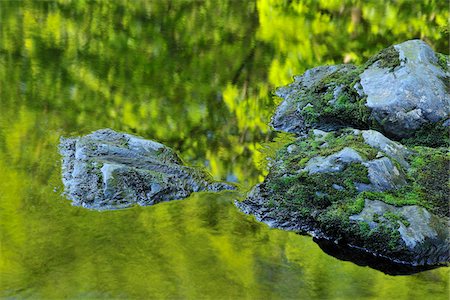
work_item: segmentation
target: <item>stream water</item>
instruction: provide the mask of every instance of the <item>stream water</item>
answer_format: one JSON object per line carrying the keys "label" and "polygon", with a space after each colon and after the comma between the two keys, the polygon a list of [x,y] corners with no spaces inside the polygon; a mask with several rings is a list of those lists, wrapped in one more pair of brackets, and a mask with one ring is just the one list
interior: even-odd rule
{"label": "stream water", "polygon": [[[359,63],[389,45],[413,38],[423,38],[438,51],[448,53],[448,9],[446,1],[386,1],[381,7],[378,1],[285,1],[271,0],[245,1],[0,1],[0,297],[18,299],[165,299],[449,299],[449,268],[445,267],[403,276],[394,276],[328,255],[309,237],[272,229],[237,211],[232,202],[263,179],[266,172],[266,157],[283,138],[267,125],[278,100],[270,96],[274,88],[290,81],[293,76],[317,65],[347,62]],[[198,193],[185,200],[123,210],[98,212],[72,206],[61,194],[60,159],[57,147],[60,136],[83,135],[100,128],[110,128],[157,140],[177,150],[187,164],[206,168],[216,179],[237,182],[241,191],[216,194]]]}

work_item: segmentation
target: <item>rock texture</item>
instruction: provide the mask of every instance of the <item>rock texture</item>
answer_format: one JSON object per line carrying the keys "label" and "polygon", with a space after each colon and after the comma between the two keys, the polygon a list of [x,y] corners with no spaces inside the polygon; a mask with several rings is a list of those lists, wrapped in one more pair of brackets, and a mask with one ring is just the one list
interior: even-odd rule
{"label": "rock texture", "polygon": [[378,200],[367,200],[366,198],[364,209],[358,214],[350,216],[350,220],[367,223],[371,229],[376,228],[381,223],[386,223],[386,218],[390,218],[396,220],[398,226],[397,230],[400,235],[401,241],[411,254],[411,259],[420,265],[433,264],[437,261],[444,262],[448,259],[449,246],[450,242],[447,223],[442,221],[439,217],[431,213],[426,209],[417,205],[409,205],[398,207],[390,205]]}
{"label": "rock texture", "polygon": [[[449,211],[450,186],[448,181],[450,162],[449,144],[450,80],[448,56],[433,52],[427,44],[417,39],[387,48],[368,60],[363,66],[344,65],[316,67],[296,77],[292,84],[278,89],[275,94],[284,99],[272,118],[271,124],[275,129],[298,134],[297,140],[281,147],[269,165],[269,173],[263,182],[254,187],[243,202],[235,202],[238,208],[273,227],[308,233],[318,238],[352,250],[357,249],[376,257],[409,266],[422,266],[426,268],[450,262]],[[171,149],[161,144],[134,136],[103,129],[83,137],[61,139],[60,148],[65,192],[75,205],[96,209],[116,209],[135,205],[152,205],[159,202],[185,198],[192,192],[234,189],[229,184],[216,182],[204,171],[186,166]]]}
{"label": "rock texture", "polygon": [[438,57],[434,52],[425,42],[418,40],[411,40],[393,47],[397,53],[400,64],[392,69],[380,66],[380,61],[376,61],[365,69],[360,75],[363,92],[367,95],[366,106],[370,109],[373,119],[380,124],[386,133],[401,137],[409,136],[425,124],[437,122],[448,119],[450,112],[450,96],[449,92],[450,78],[450,73],[438,64]]}
{"label": "rock texture", "polygon": [[143,205],[152,205],[160,202],[185,198],[193,192],[204,191],[216,191],[234,188],[230,185],[213,181],[211,177],[204,171],[185,166],[173,150],[159,143],[131,135],[116,132],[109,129],[103,129],[82,137],[70,138],[61,138],[60,147],[60,152],[63,158],[62,165],[62,175],[67,197],[73,201],[73,205],[94,209],[116,209],[128,207],[136,204]]}
{"label": "rock texture", "polygon": [[433,265],[449,262],[449,199],[450,191],[448,179],[450,162],[448,148],[449,143],[450,85],[449,56],[436,53],[423,41],[411,40],[385,49],[371,58],[363,66],[343,65],[316,67],[295,78],[293,83],[278,89],[275,94],[283,99],[272,118],[271,125],[277,130],[298,134],[298,140],[281,148],[270,165],[269,173],[264,182],[255,187],[244,201],[235,203],[241,210],[274,227],[298,231],[305,231],[319,238],[330,240],[353,249],[358,248],[388,260],[416,266]]}
{"label": "rock texture", "polygon": [[[276,91],[276,95],[283,99],[272,119],[271,124],[275,129],[303,135],[311,128],[332,130],[349,126],[361,129],[376,128],[386,135],[399,139],[421,135],[422,140],[427,135],[435,135],[434,127],[439,127],[440,132],[445,131],[442,127],[449,124],[450,104],[450,77],[448,56],[436,53],[425,43],[419,40],[412,40],[385,49],[370,59],[363,66],[343,65],[318,67],[307,71],[301,76],[296,76],[293,83]],[[424,141],[425,144],[431,145],[431,141]]]}
{"label": "rock texture", "polygon": [[379,132],[372,130],[345,129],[326,133],[319,130],[310,131],[307,137],[302,137],[280,149],[273,161],[270,171],[264,182],[255,187],[244,201],[235,203],[243,212],[254,215],[256,219],[273,227],[301,232],[307,232],[316,237],[329,239],[338,243],[365,250],[376,256],[385,257],[395,262],[414,265],[433,265],[448,262],[450,258],[449,217],[448,196],[450,192],[447,180],[449,172],[449,155],[444,148],[435,149],[424,147],[415,147],[411,149],[387,138]]}

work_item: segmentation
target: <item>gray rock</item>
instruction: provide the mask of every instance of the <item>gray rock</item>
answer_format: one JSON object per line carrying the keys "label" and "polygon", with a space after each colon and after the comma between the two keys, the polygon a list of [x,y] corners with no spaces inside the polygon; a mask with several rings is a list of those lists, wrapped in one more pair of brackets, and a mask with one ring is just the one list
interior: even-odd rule
{"label": "gray rock", "polygon": [[116,132],[109,129],[102,129],[83,137],[69,138],[61,138],[60,147],[60,152],[63,158],[62,165],[62,176],[65,189],[65,193],[74,205],[94,209],[116,209],[128,207],[136,204],[143,205],[152,205],[160,202],[185,198],[193,192],[204,191],[216,191],[234,188],[227,184],[214,182],[210,176],[204,171],[185,166],[173,150],[159,143],[131,135]]}
{"label": "gray rock", "polygon": [[[245,201],[235,203],[245,213],[254,215],[257,220],[265,223],[272,227],[308,233],[312,235],[363,249],[369,253],[400,263],[415,265],[437,265],[450,261],[448,250],[449,234],[445,227],[448,222],[448,217],[445,210],[448,203],[445,188],[441,187],[440,176],[418,176],[417,171],[422,170],[427,174],[437,169],[441,173],[448,161],[444,159],[446,150],[441,148],[432,150],[436,158],[431,169],[418,168],[416,163],[410,165],[411,161],[424,161],[428,159],[427,147],[417,147],[414,152],[399,143],[394,142],[377,132],[373,131],[347,129],[336,132],[327,133],[328,148],[318,147],[318,139],[322,138],[322,132],[314,131],[279,150],[265,180],[251,191]],[[417,205],[404,205],[402,194],[410,198],[411,202]],[[365,200],[363,209],[361,200],[374,197],[383,201]],[[298,162],[309,158],[306,164]],[[347,141],[350,145],[340,149]],[[296,149],[288,152],[288,147]],[[400,206],[391,205],[386,202],[393,203]],[[427,199],[427,194],[434,195]]]}
{"label": "gray rock", "polygon": [[[322,66],[307,71],[301,76],[296,76],[293,83],[278,89],[275,94],[283,99],[272,118],[271,125],[278,130],[304,135],[310,128],[335,130],[348,126],[362,128],[381,127],[386,134],[395,138],[413,137],[419,131],[431,127],[446,123],[450,110],[450,72],[438,63],[438,57],[425,42],[418,40],[411,40],[386,49],[371,58],[365,65],[357,67],[350,65]],[[430,140],[426,143],[436,143]]]}
{"label": "gray rock", "polygon": [[405,176],[392,162],[388,157],[381,158],[365,162],[362,164],[368,168],[368,174],[373,190],[378,191],[385,191],[398,189],[407,184]]}
{"label": "gray rock", "polygon": [[409,168],[409,163],[407,162],[407,158],[412,152],[402,145],[387,138],[379,132],[374,130],[366,130],[362,132],[362,136],[366,144],[379,150],[384,152],[389,156],[394,158],[405,168]]}
{"label": "gray rock", "polygon": [[358,193],[364,192],[367,191],[375,191],[376,189],[372,184],[368,184],[359,182],[354,182],[354,185]]}
{"label": "gray rock", "polygon": [[401,238],[410,252],[417,265],[430,264],[437,263],[435,261],[444,262],[449,260],[450,246],[450,238],[448,230],[448,220],[445,218],[440,218],[435,215],[430,213],[427,209],[416,205],[410,205],[398,207],[376,200],[366,200],[364,209],[358,214],[350,216],[350,220],[368,223],[372,229],[381,225],[386,226],[393,226],[387,216],[387,213],[396,216],[397,220],[394,221]]}
{"label": "gray rock", "polygon": [[275,92],[277,96],[283,99],[283,102],[280,104],[271,120],[271,124],[275,129],[290,132],[294,132],[299,133],[303,132],[306,126],[305,121],[301,113],[303,108],[310,103],[303,102],[299,102],[298,99],[304,97],[306,94],[307,89],[311,88],[315,84],[327,76],[339,70],[342,66],[321,66],[306,71],[302,76],[295,76],[293,83],[285,87],[278,88]]}
{"label": "gray rock", "polygon": [[306,171],[311,175],[319,173],[323,173],[338,172],[342,171],[347,164],[354,162],[362,162],[363,160],[359,153],[353,149],[348,147],[346,147],[338,152],[333,154],[326,157],[319,156],[311,158],[307,163],[304,169]]}
{"label": "gray rock", "polygon": [[335,184],[332,184],[332,186],[335,190],[342,191],[346,189],[343,187],[343,186]]}
{"label": "gray rock", "polygon": [[317,129],[313,129],[312,131],[314,135],[316,138],[316,140],[323,140],[323,138],[325,138],[329,133],[322,130]]}
{"label": "gray rock", "polygon": [[383,126],[384,131],[398,137],[407,137],[425,124],[438,122],[447,118],[450,112],[450,96],[448,92],[450,74],[439,66],[437,57],[431,48],[424,42],[420,40],[412,40],[393,46],[399,52],[400,65],[392,70],[380,67],[380,61],[376,62],[367,68],[360,76],[363,90],[367,97],[366,106],[371,109],[371,113],[375,120]]}

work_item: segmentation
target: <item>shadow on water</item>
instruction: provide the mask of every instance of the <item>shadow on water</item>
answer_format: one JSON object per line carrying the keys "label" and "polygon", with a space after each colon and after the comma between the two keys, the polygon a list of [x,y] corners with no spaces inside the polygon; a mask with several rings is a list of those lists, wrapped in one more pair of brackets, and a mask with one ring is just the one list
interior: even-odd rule
{"label": "shadow on water", "polygon": [[415,266],[393,262],[387,258],[374,256],[366,251],[356,248],[343,245],[339,245],[330,240],[321,238],[313,238],[313,241],[326,253],[340,260],[352,262],[359,266],[366,266],[380,271],[388,275],[409,275],[421,272],[438,268],[440,266]]}

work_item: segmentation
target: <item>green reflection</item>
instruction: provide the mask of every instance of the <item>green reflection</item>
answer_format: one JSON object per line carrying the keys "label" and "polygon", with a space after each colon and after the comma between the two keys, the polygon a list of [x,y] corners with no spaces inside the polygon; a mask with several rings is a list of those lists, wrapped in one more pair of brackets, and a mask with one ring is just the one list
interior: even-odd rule
{"label": "green reflection", "polygon": [[60,166],[56,148],[61,135],[80,134],[106,127],[131,132],[163,142],[176,149],[188,163],[207,167],[217,179],[236,179],[245,189],[261,180],[265,170],[265,157],[271,153],[265,142],[274,139],[267,123],[274,107],[270,94],[274,87],[289,81],[291,76],[319,64],[349,61],[359,62],[390,44],[417,37],[423,38],[441,52],[448,52],[448,7],[441,1],[387,1],[381,6],[378,1],[236,1],[0,1],[0,285],[3,296],[51,299],[123,298],[296,299],[351,298],[446,299],[448,295],[448,267],[408,276],[391,277],[374,270],[337,260],[323,253],[309,238],[268,228],[237,212],[232,203],[238,194],[197,194],[186,200],[113,212],[94,212],[74,207],[61,197]]}

